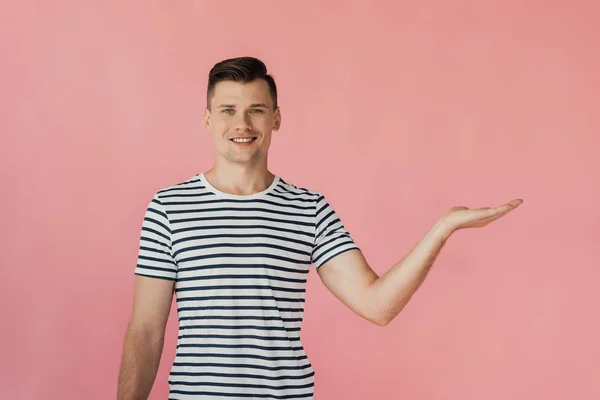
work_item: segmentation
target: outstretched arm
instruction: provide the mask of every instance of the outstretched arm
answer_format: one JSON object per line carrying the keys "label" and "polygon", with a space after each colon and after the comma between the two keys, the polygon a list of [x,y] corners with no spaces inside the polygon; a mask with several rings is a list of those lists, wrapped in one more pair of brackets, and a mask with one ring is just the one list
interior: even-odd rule
{"label": "outstretched arm", "polygon": [[386,326],[403,309],[424,280],[443,246],[452,233],[460,229],[485,226],[506,214],[521,204],[523,200],[517,199],[498,207],[490,208],[469,209],[465,207],[454,207],[448,210],[410,252],[394,266],[380,277],[371,269],[360,250],[351,250],[337,256],[320,267],[318,273],[327,288],[341,301],[360,316],[380,326]]}

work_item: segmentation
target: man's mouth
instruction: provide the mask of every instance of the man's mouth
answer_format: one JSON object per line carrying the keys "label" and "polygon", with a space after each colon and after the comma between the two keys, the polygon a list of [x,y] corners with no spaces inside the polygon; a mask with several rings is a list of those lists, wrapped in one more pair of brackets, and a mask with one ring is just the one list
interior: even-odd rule
{"label": "man's mouth", "polygon": [[235,138],[229,139],[235,143],[239,143],[241,144],[254,142],[252,141],[256,140],[256,137],[246,137],[242,138]]}

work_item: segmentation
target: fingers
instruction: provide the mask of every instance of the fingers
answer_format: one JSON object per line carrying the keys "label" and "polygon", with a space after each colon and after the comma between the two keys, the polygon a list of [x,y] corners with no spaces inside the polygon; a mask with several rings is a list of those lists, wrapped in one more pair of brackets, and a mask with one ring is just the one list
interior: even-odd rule
{"label": "fingers", "polygon": [[504,214],[514,209],[524,202],[520,199],[516,199],[497,207],[493,209],[497,211]]}
{"label": "fingers", "polygon": [[512,210],[517,207],[520,203],[509,202],[497,207],[483,207],[478,209],[482,217],[481,220],[484,224],[494,221],[505,215]]}
{"label": "fingers", "polygon": [[519,205],[523,203],[523,200],[521,199],[515,199],[507,203],[507,205],[511,205],[511,207],[515,208],[519,206]]}
{"label": "fingers", "polygon": [[491,217],[492,215],[493,220],[499,219],[501,217],[513,210],[520,205],[523,201],[519,199],[518,199],[511,201],[501,206],[491,209],[493,211]]}
{"label": "fingers", "polygon": [[505,204],[506,213],[516,208],[521,204],[523,203],[523,200],[519,199],[515,199]]}

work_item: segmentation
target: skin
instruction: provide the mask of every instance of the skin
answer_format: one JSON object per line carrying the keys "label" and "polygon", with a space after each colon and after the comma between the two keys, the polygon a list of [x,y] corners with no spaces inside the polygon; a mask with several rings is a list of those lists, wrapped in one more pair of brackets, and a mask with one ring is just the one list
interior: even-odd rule
{"label": "skin", "polygon": [[[360,251],[352,250],[339,255],[318,268],[318,275],[330,292],[344,304],[358,315],[380,326],[387,326],[406,305],[424,280],[440,251],[452,234],[461,229],[484,227],[502,217],[522,204],[523,200],[516,199],[496,207],[470,208],[462,206],[452,207],[445,212],[412,250],[382,275],[378,277]],[[248,195],[262,191],[269,187],[275,176],[266,168],[272,132],[279,130],[281,123],[281,113],[279,108],[274,108],[267,83],[261,79],[248,83],[224,81],[216,85],[214,95],[204,112],[204,127],[213,136],[215,159],[214,167],[205,173],[206,179],[220,191],[238,195]],[[156,375],[164,341],[164,334],[173,296],[174,282],[137,276],[135,280],[133,309],[126,335],[119,379],[118,400],[144,399],[148,397]],[[238,146],[231,142],[232,137],[257,137],[250,146]]]}

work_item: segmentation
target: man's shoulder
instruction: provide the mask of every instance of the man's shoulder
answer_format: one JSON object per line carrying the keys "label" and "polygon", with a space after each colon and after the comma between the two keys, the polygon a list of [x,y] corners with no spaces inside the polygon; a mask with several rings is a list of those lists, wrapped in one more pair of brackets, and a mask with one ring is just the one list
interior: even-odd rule
{"label": "man's shoulder", "polygon": [[180,181],[176,183],[161,187],[156,191],[156,195],[159,199],[170,194],[179,194],[187,192],[192,193],[196,193],[200,190],[204,188],[201,183],[200,174],[196,174],[183,181]]}
{"label": "man's shoulder", "polygon": [[286,193],[293,196],[298,196],[316,201],[323,195],[320,191],[309,188],[296,185],[280,177],[279,178],[279,182],[277,186],[277,192],[282,193]]}

